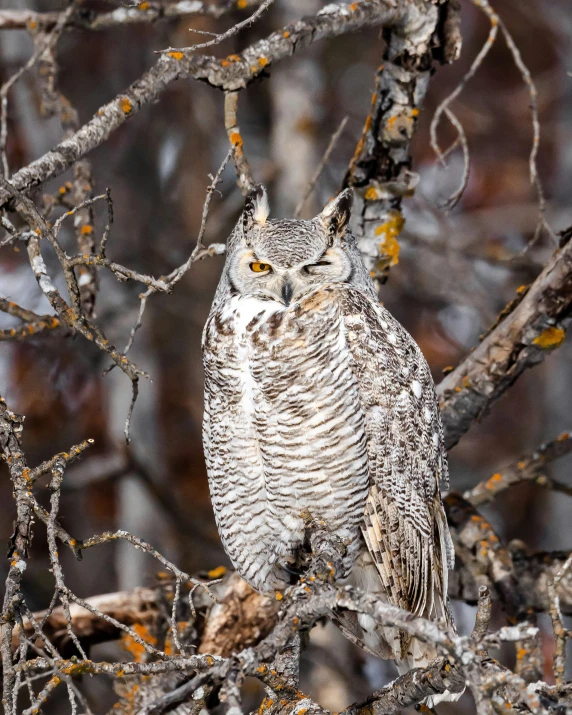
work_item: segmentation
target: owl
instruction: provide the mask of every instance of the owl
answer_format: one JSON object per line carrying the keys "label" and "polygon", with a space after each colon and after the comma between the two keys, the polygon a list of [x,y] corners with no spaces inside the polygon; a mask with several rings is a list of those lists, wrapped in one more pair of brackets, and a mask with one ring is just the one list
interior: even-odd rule
{"label": "owl", "polygon": [[[352,193],[346,189],[312,220],[270,220],[265,188],[258,186],[247,196],[242,216],[229,239],[225,265],[203,333],[203,359],[205,374],[204,446],[212,503],[223,546],[239,574],[260,593],[284,589],[296,578],[308,518],[317,520],[343,541],[346,548],[340,579],[420,616],[453,624],[447,604],[448,570],[453,567],[454,553],[439,490],[448,483],[448,470],[437,398],[429,368],[416,342],[380,303],[349,227]],[[401,673],[426,664],[436,657],[435,649],[393,628],[376,626],[370,617],[345,613],[337,622],[346,635],[374,655],[395,660]],[[432,700],[457,698],[448,692]]]}

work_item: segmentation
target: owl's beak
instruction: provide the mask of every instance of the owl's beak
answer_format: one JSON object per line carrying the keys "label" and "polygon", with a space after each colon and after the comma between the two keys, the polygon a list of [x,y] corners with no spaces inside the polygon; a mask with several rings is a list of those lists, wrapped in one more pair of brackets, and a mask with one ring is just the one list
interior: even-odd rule
{"label": "owl's beak", "polygon": [[286,306],[289,306],[293,295],[293,287],[291,283],[286,279],[282,285],[281,292],[281,296],[283,301]]}

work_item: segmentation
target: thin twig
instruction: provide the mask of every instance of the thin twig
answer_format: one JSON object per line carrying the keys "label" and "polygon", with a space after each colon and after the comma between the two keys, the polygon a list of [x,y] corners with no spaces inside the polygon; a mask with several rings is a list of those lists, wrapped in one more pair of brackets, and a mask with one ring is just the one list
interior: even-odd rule
{"label": "thin twig", "polygon": [[70,19],[76,8],[73,1],[64,12],[60,14],[59,18],[50,34],[46,38],[45,35],[39,36],[39,40],[35,44],[35,49],[33,54],[23,66],[3,84],[0,90],[0,155],[2,175],[7,179],[10,174],[8,161],[6,152],[7,138],[7,128],[8,94],[11,88],[22,76],[26,72],[34,66],[45,52],[56,44],[66,24]]}
{"label": "thin twig", "polygon": [[[214,244],[205,249],[203,243],[212,196],[217,186],[222,180],[222,174],[233,154],[232,148],[230,148],[214,176],[209,176],[211,182],[206,191],[206,196],[203,206],[200,230],[194,247],[187,261],[167,275],[161,281],[166,291],[170,292],[189,270],[194,262],[208,255],[217,255],[224,251],[224,246],[220,244]],[[127,343],[123,351],[123,355],[127,354],[132,346],[137,332],[141,326],[148,299],[158,290],[150,284],[148,289],[139,295],[140,303],[137,319],[132,329]],[[126,437],[129,432],[129,425],[132,409],[129,411],[125,430]],[[113,363],[106,369],[105,375],[114,367]],[[133,388],[134,394],[131,404],[133,405],[136,397],[134,384]]]}
{"label": "thin twig", "polygon": [[431,146],[442,164],[444,161],[444,157],[437,140],[437,132],[441,116],[449,106],[459,95],[463,90],[467,83],[474,75],[480,67],[495,41],[498,32],[499,18],[497,14],[489,4],[487,0],[472,0],[476,5],[483,9],[489,18],[491,25],[487,39],[471,65],[469,69],[455,88],[438,106],[432,119],[430,127],[430,140]]}
{"label": "thin twig", "polygon": [[331,137],[322,159],[310,181],[307,185],[301,198],[294,212],[294,217],[298,219],[306,202],[314,190],[323,170],[327,164],[331,154],[345,128],[349,118],[348,116],[345,116],[338,127]]}
{"label": "thin twig", "polygon": [[[552,488],[554,482],[546,476],[545,472],[547,467],[551,462],[572,452],[572,432],[566,430],[556,438],[539,446],[532,454],[522,456],[517,460],[466,492],[463,496],[475,506],[491,501],[505,490],[525,481],[533,481],[548,488]],[[565,491],[568,485],[562,485]]]}
{"label": "thin twig", "polygon": [[[117,8],[107,12],[99,12],[95,10],[70,18],[66,24],[66,28],[98,31],[124,25],[152,23],[163,20],[175,20],[193,15],[210,17],[217,19],[228,13],[234,12],[238,8],[255,6],[259,0],[246,0],[238,6],[235,0],[214,3],[197,0],[176,0],[167,4],[152,2],[142,2],[129,4],[121,2]],[[17,29],[27,29],[32,22],[43,30],[51,30],[61,17],[61,13],[53,12],[39,12],[27,9],[15,10],[0,10],[0,30]]]}
{"label": "thin twig", "polygon": [[206,42],[183,48],[170,48],[159,51],[164,54],[170,54],[174,52],[191,53],[199,49],[203,49],[217,44],[237,34],[243,29],[250,26],[273,4],[274,0],[264,0],[254,13],[244,20],[236,24],[224,33],[216,34],[214,38]]}
{"label": "thin twig", "polygon": [[[457,131],[458,135],[457,139],[462,146],[464,162],[463,172],[459,187],[455,191],[447,200],[445,206],[450,211],[456,206],[463,195],[468,184],[470,169],[470,156],[467,138],[463,126],[454,113],[447,107],[444,111],[447,116]],[[443,154],[443,159],[445,158],[446,154]]]}
{"label": "thin twig", "polygon": [[537,159],[540,140],[540,125],[538,111],[538,96],[536,86],[516,44],[503,21],[499,17],[499,24],[507,45],[512,55],[515,64],[529,90],[531,116],[533,132],[533,140],[529,158],[529,166],[530,180],[536,191],[538,203],[538,220],[533,237],[524,249],[523,254],[534,245],[544,229],[558,246],[558,238],[546,220],[546,201],[542,184],[538,172]]}

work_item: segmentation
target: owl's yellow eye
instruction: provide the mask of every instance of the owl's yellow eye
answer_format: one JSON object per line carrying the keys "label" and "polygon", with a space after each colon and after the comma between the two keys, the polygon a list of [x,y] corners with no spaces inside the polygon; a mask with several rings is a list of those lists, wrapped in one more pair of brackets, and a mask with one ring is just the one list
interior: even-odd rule
{"label": "owl's yellow eye", "polygon": [[260,273],[267,272],[271,270],[271,266],[269,264],[260,262],[254,262],[250,263],[250,268],[253,272]]}

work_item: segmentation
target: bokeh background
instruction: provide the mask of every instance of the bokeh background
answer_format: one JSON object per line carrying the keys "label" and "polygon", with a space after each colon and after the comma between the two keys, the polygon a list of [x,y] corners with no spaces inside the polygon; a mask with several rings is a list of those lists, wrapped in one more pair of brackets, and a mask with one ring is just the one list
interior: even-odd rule
{"label": "bokeh background", "polygon": [[[13,410],[26,415],[24,442],[29,463],[33,465],[90,436],[96,445],[65,476],[61,514],[64,527],[78,538],[121,527],[147,540],[187,571],[195,572],[228,563],[218,538],[210,504],[201,443],[203,384],[199,340],[224,259],[210,258],[194,265],[172,295],[152,298],[130,356],[153,380],[142,382],[134,414],[130,452],[124,446],[123,428],[130,398],[130,382],[117,369],[103,377],[108,362],[102,353],[82,339],[48,337],[0,346],[0,390]],[[438,382],[444,367],[458,364],[522,284],[533,281],[555,246],[546,235],[523,256],[536,224],[536,196],[529,182],[528,159],[532,138],[528,90],[501,38],[453,106],[467,133],[471,156],[470,182],[460,205],[449,215],[439,207],[457,186],[463,167],[459,148],[441,168],[429,145],[429,121],[438,103],[452,91],[487,38],[488,20],[470,0],[461,0],[463,45],[460,61],[434,74],[413,146],[414,168],[422,176],[414,196],[404,202],[405,225],[399,262],[381,291],[382,300],[418,341]],[[116,210],[107,255],[123,264],[156,276],[171,271],[188,257],[198,233],[206,187],[228,149],[221,93],[196,81],[177,82],[90,154],[97,193],[110,188]],[[345,115],[350,119],[304,213],[312,216],[338,189],[363,127],[384,45],[378,30],[318,43],[271,69],[269,78],[240,93],[239,120],[255,179],[267,183],[274,216],[291,215],[331,136]],[[572,226],[572,7],[569,0],[497,0],[494,4],[513,36],[537,84],[542,135],[538,164],[548,201],[548,219],[555,232]],[[538,367],[526,373],[450,454],[452,488],[463,491],[572,425],[572,344],[569,340]],[[206,18],[64,33],[58,45],[61,89],[78,111],[81,124],[153,64],[156,50],[198,41],[188,27],[217,32],[243,17],[238,13],[216,21]],[[328,629],[316,629],[305,660],[306,686],[324,706],[337,710],[393,677],[390,668],[364,658]],[[530,484],[505,492],[486,513],[505,540],[522,539],[532,548],[572,549],[571,501]],[[118,543],[87,552],[82,563],[64,559],[69,586],[83,597],[153,583],[158,564],[126,544]],[[42,119],[38,84],[33,72],[26,75],[9,94],[9,160],[13,171],[41,155],[62,138],[58,119]],[[140,287],[101,272],[96,317],[113,343],[123,347],[136,320]],[[40,313],[50,311],[33,278],[25,252],[10,248],[0,250],[0,294]],[[219,57],[237,50],[294,18],[314,12],[327,3],[316,0],[279,0],[257,24],[212,50]],[[243,204],[230,166],[213,200],[205,241],[224,243]],[[30,606],[37,609],[47,607],[53,588],[42,529],[37,529],[25,583]],[[13,74],[29,57],[33,48],[25,31],[0,31],[0,83]],[[14,515],[9,481],[4,469],[0,483],[0,539],[7,543]],[[55,10],[65,5],[55,0],[0,0],[1,7]],[[572,484],[571,459],[552,466],[555,477]],[[113,703],[111,691],[96,690],[96,713]],[[472,610],[459,608],[459,628],[470,629]],[[550,628],[544,624],[548,673],[552,648]],[[0,313],[0,327],[11,327],[18,322]],[[63,176],[46,188],[53,193],[69,177]],[[116,4],[93,2],[84,5],[109,10]],[[455,137],[445,127],[441,136],[444,146]],[[106,215],[100,206],[97,227],[102,231]],[[461,712],[463,703],[447,711]]]}

